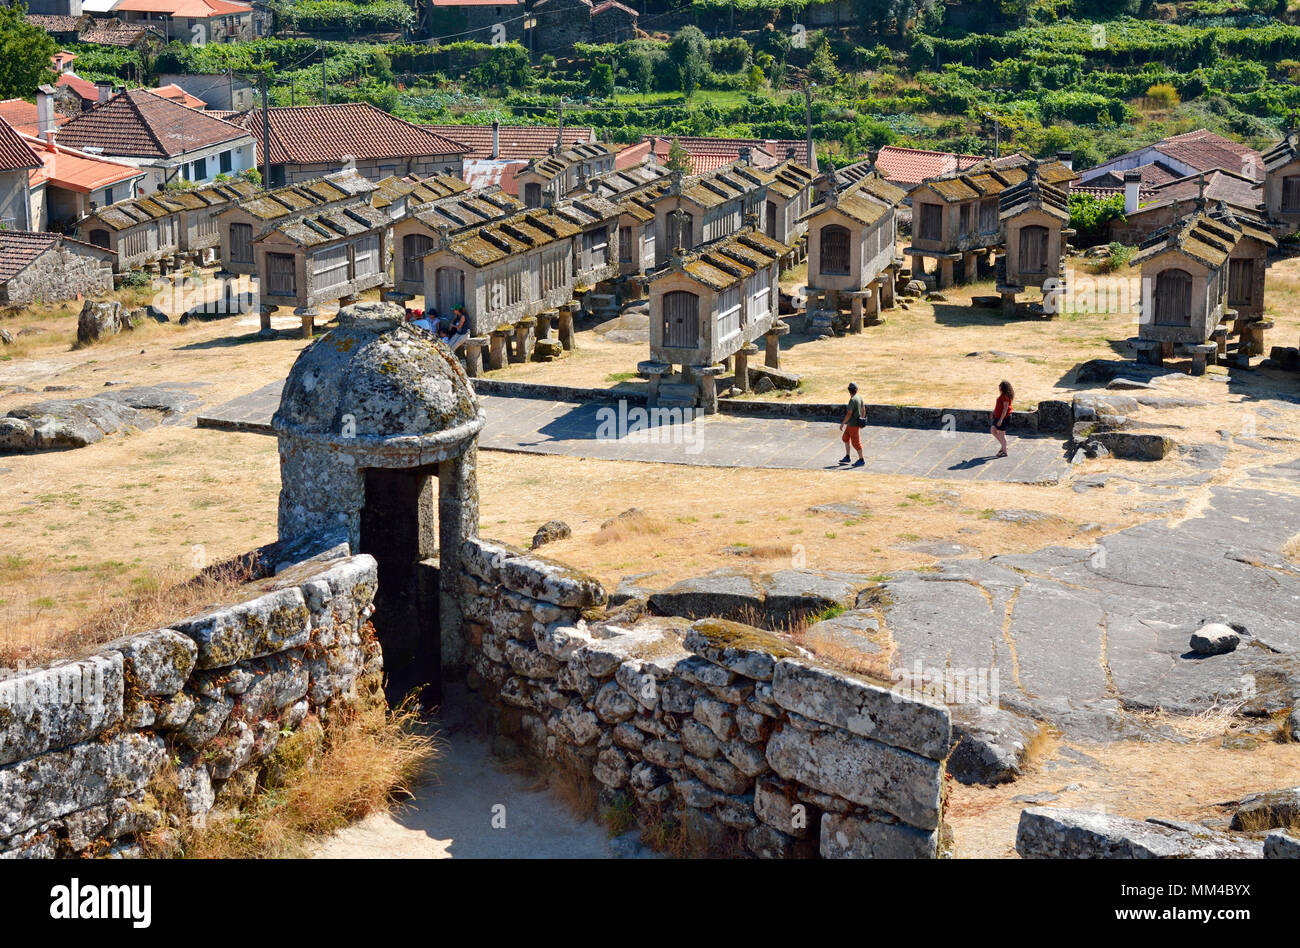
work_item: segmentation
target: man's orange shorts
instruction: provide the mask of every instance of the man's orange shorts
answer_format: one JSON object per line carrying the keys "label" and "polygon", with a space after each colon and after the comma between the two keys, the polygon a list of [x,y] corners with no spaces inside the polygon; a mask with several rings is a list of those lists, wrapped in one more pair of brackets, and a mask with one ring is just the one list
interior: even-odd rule
{"label": "man's orange shorts", "polygon": [[860,428],[851,423],[845,427],[842,439],[846,445],[846,451],[850,447],[860,453],[862,452],[862,448],[860,438]]}

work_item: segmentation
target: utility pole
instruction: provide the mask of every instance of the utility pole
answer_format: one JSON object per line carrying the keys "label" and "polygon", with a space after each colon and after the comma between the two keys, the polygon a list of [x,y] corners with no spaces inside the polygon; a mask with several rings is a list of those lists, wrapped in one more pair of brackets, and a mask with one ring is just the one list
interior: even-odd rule
{"label": "utility pole", "polygon": [[1000,122],[996,116],[990,111],[985,111],[985,117],[989,119],[994,123],[995,135],[995,148],[994,159],[1000,158]]}
{"label": "utility pole", "polygon": [[263,187],[269,189],[271,185],[270,163],[270,131],[268,97],[268,82],[267,75],[263,72],[260,80],[262,104],[263,170]]}
{"label": "utility pole", "polygon": [[805,81],[803,88],[805,99],[806,125],[806,140],[809,168],[815,173],[818,169],[813,140],[811,108],[812,96],[812,90],[816,88],[816,83],[809,83]]}
{"label": "utility pole", "polygon": [[296,107],[296,80],[291,79],[291,108]]}
{"label": "utility pole", "polygon": [[562,97],[559,103],[558,123],[556,145],[557,151],[562,150],[563,146],[564,107],[564,101]]}
{"label": "utility pole", "polygon": [[326,49],[323,43],[321,49],[321,77],[322,99],[322,104],[328,104],[328,93],[326,77]]}

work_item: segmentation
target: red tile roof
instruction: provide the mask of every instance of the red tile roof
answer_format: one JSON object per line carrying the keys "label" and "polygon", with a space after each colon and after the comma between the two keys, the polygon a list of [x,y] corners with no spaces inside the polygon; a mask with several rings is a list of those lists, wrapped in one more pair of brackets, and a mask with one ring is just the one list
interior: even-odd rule
{"label": "red tile roof", "polygon": [[[271,163],[276,164],[294,163],[307,164],[340,162],[351,158],[359,160],[463,154],[466,147],[427,128],[406,122],[367,103],[343,103],[297,107],[269,108]],[[252,132],[257,143],[259,165],[262,161],[262,114],[260,110],[249,110],[231,121]]]}
{"label": "red tile roof", "polygon": [[78,38],[82,43],[101,45],[109,45],[123,47],[133,47],[144,37],[154,31],[142,26],[130,26],[112,27],[97,25],[93,25],[79,33]]}
{"label": "red tile roof", "polygon": [[[0,119],[14,127],[18,132],[28,135],[38,135],[40,131],[37,108],[35,104],[22,99],[10,99],[0,101]],[[69,117],[56,112],[54,116],[56,125],[62,125],[69,121]]]}
{"label": "red tile roof", "polygon": [[59,75],[55,83],[56,86],[65,86],[69,88],[80,98],[84,101],[98,102],[98,90],[94,83],[84,79],[70,72],[64,72]]}
{"label": "red tile roof", "polygon": [[1264,177],[1262,154],[1248,146],[1225,138],[1205,129],[1195,131],[1164,139],[1155,146],[1159,151],[1200,171],[1220,169],[1243,175],[1248,167],[1255,178],[1262,181]]}
{"label": "red tile roof", "polygon": [[155,94],[197,110],[204,110],[207,104],[201,99],[187,92],[177,84],[173,83],[149,90]]}
{"label": "red tile roof", "polygon": [[42,183],[48,182],[65,189],[86,193],[123,181],[142,176],[144,172],[134,166],[66,148],[56,146],[52,148],[40,138],[24,135],[26,141],[43,163],[42,167],[30,172],[29,185],[34,187]]}
{"label": "red tile roof", "polygon": [[642,164],[653,155],[653,142],[648,139],[637,144],[626,146],[615,154],[615,169],[622,171]]}
{"label": "red tile roof", "polygon": [[688,136],[646,136],[653,141],[654,158],[661,163],[665,162],[673,140],[677,140],[692,159],[694,173],[702,173],[737,159],[741,147],[750,147],[755,165],[761,168],[770,167],[785,160],[788,149],[793,148],[795,161],[806,166],[808,162],[808,149],[806,140],[715,138]]}
{"label": "red tile roof", "polygon": [[914,185],[931,178],[968,168],[983,160],[982,156],[883,145],[876,156],[875,167],[886,180],[898,184]]}
{"label": "red tile roof", "polygon": [[58,143],[79,149],[100,148],[104,154],[148,158],[170,158],[205,147],[246,137],[248,133],[241,128],[142,89],[130,89],[116,95],[106,103],[75,117],[55,133]]}
{"label": "red tile roof", "polygon": [[[499,160],[526,160],[545,157],[556,142],[556,128],[548,126],[503,126],[499,130]],[[467,158],[490,159],[492,150],[492,127],[488,125],[421,125],[420,127],[456,142],[462,143],[470,148]],[[581,142],[592,142],[597,139],[594,128],[567,125],[563,131],[563,145],[568,148]]]}
{"label": "red tile roof", "polygon": [[86,18],[82,16],[78,16],[43,14],[27,14],[25,18],[27,22],[44,30],[49,33],[76,33]]}
{"label": "red tile roof", "polygon": [[123,11],[158,13],[167,14],[173,17],[201,19],[220,16],[251,14],[252,8],[249,4],[230,2],[226,0],[120,0],[114,7],[114,12]]}
{"label": "red tile roof", "polygon": [[23,137],[7,122],[0,120],[0,170],[5,172],[31,169],[41,167],[41,161]]}

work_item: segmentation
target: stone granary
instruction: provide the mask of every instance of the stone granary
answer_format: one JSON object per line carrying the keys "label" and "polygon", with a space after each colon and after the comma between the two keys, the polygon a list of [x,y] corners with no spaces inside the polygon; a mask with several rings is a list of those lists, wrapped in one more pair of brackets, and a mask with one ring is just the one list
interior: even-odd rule
{"label": "stone granary", "polygon": [[389,220],[386,214],[363,201],[351,205],[326,209],[276,224],[252,242],[264,314],[272,307],[290,305],[301,319],[304,338],[311,338],[320,304],[337,300],[343,305],[355,302],[360,293],[386,284],[389,254]]}
{"label": "stone granary", "polygon": [[404,176],[389,176],[375,183],[375,189],[370,198],[371,205],[386,212],[394,222],[399,221],[414,211],[417,207],[470,191],[470,185],[456,175],[442,174],[425,177],[409,174]]}
{"label": "stone granary", "polygon": [[[753,342],[765,337],[767,365],[775,368],[779,360],[777,338],[785,326],[777,321],[780,264],[791,248],[753,229],[748,229],[688,255],[682,252],[648,277],[650,296],[650,360],[638,364],[639,375],[649,379],[651,407],[700,407],[707,414],[717,411],[716,379],[725,369],[721,363],[734,357],[735,383],[742,391],[749,389],[748,359],[759,352]],[[673,376],[674,366],[682,366],[680,376]]]}
{"label": "stone granary", "polygon": [[[459,191],[408,206],[405,213],[394,222],[392,240],[394,255],[393,287],[396,293],[407,296],[427,296],[424,280],[424,258],[442,237],[450,237],[470,229],[501,220],[523,210],[522,203],[496,186],[487,188]],[[434,188],[422,188],[425,195],[433,192]]]}
{"label": "stone granary", "polygon": [[[946,288],[955,282],[969,282],[977,278],[980,262],[991,263],[990,255],[1005,248],[999,218],[999,198],[1003,191],[1024,181],[1028,174],[1017,156],[1008,156],[995,164],[987,161],[963,171],[923,181],[909,192],[912,205],[912,243],[902,251],[911,258],[913,279],[924,279],[926,259],[937,261],[937,288]],[[1067,191],[1076,173],[1059,161],[1038,164],[1037,171],[1040,182]]]}
{"label": "stone granary", "polygon": [[895,283],[900,261],[896,257],[897,227],[896,211],[906,193],[875,174],[864,175],[842,188],[833,169],[822,199],[804,217],[808,231],[808,312],[810,328],[828,333],[840,327],[842,307],[849,306],[851,313],[848,329],[859,333],[863,325],[879,323],[881,310],[893,307]]}
{"label": "stone granary", "polygon": [[1036,161],[1026,167],[1027,176],[1023,181],[1002,191],[998,203],[1002,245],[1004,249],[997,262],[997,292],[1001,295],[1003,315],[1014,318],[1016,311],[1016,296],[1031,286],[1043,292],[1043,311],[1048,315],[1055,315],[1057,294],[1065,292],[1065,256],[1069,238],[1074,232],[1067,227],[1070,217],[1068,197],[1065,192],[1040,179]]}
{"label": "stone granary", "polygon": [[1294,233],[1300,229],[1300,132],[1291,128],[1280,142],[1263,154],[1262,159],[1265,174],[1264,189],[1265,213],[1277,234],[1282,235]]}
{"label": "stone granary", "polygon": [[[792,157],[769,169],[774,179],[768,187],[759,226],[767,236],[802,251],[802,237],[808,232],[805,217],[811,203],[812,182],[815,175],[808,168],[796,162]],[[800,258],[787,261],[791,266],[801,261],[803,253],[797,252],[794,256]]]}
{"label": "stone granary", "polygon": [[748,214],[758,215],[764,207],[769,188],[775,179],[772,169],[760,169],[753,165],[746,153],[738,160],[707,174],[686,176],[673,172],[667,181],[661,181],[632,199],[653,210],[656,218],[655,251],[656,267],[666,263],[678,248],[688,251],[738,232],[744,226]]}
{"label": "stone granary", "polygon": [[165,194],[160,193],[141,198],[121,202],[93,211],[76,223],[77,239],[114,252],[114,272],[123,273],[135,268],[158,266],[161,261],[170,260],[180,251],[180,230],[179,209],[167,201]]}
{"label": "stone granary", "polygon": [[615,167],[615,153],[609,146],[595,142],[581,143],[564,148],[553,148],[551,154],[543,158],[530,160],[527,166],[516,173],[518,192],[527,208],[536,208],[557,202],[575,190],[585,189],[590,178],[613,171]]}
{"label": "stone granary", "polygon": [[[1156,364],[1180,351],[1192,357],[1193,374],[1202,374],[1206,365],[1227,354],[1229,329],[1219,323],[1238,315],[1227,306],[1230,258],[1244,232],[1223,204],[1212,213],[1203,207],[1172,225],[1157,232],[1141,245],[1131,262],[1141,266],[1142,304],[1138,338],[1135,343],[1140,361]],[[1238,323],[1238,359],[1263,352],[1263,332],[1272,325],[1259,319]]]}
{"label": "stone granary", "polygon": [[[617,276],[618,205],[593,196],[579,200],[565,200],[547,208],[530,208],[502,220],[442,239],[424,257],[425,306],[447,314],[456,306],[464,306],[470,324],[465,356],[472,375],[479,370],[482,346],[490,344],[488,367],[499,368],[505,363],[555,357],[572,346],[574,294]],[[549,336],[553,317],[558,319],[559,340]]]}
{"label": "stone granary", "polygon": [[[655,266],[655,215],[653,210],[637,199],[667,178],[669,172],[651,159],[643,163],[612,171],[588,180],[585,191],[619,204],[619,274],[624,277],[643,275]],[[632,281],[625,281],[624,288],[639,293],[639,285]],[[575,191],[572,196],[577,197],[581,193]]]}
{"label": "stone granary", "polygon": [[412,687],[438,683],[443,669],[460,678],[467,658],[460,613],[460,550],[478,531],[477,438],[486,418],[460,364],[445,346],[430,335],[405,324],[402,307],[391,303],[360,303],[341,309],[337,327],[305,349],[290,371],[272,424],[279,441],[282,482],[277,527],[282,540],[312,534],[339,534],[355,552],[373,555],[379,567],[373,622],[384,653],[390,695],[402,695]]}
{"label": "stone granary", "polygon": [[244,180],[232,180],[192,189],[166,193],[158,196],[160,200],[175,207],[179,216],[178,228],[180,253],[198,256],[202,251],[218,248],[221,241],[219,217],[227,208],[252,198],[259,190],[256,186]]}

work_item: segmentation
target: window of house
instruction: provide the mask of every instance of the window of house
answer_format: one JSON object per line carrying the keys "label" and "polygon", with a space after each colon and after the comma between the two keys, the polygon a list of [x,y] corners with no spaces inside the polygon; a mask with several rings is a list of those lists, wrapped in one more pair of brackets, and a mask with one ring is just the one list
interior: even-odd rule
{"label": "window of house", "polygon": [[114,195],[112,186],[104,189],[104,201],[105,205],[110,205],[114,203]]}
{"label": "window of house", "polygon": [[839,225],[827,225],[820,230],[820,273],[830,275],[848,275],[850,271],[850,234],[847,228]]}
{"label": "window of house", "polygon": [[232,169],[232,152],[226,151],[220,154],[219,159],[219,167],[220,173],[230,173]]}
{"label": "window of house", "polygon": [[207,158],[199,158],[193,164],[193,175],[191,180],[196,181],[204,181],[207,177]]}
{"label": "window of house", "polygon": [[938,241],[942,239],[942,206],[934,204],[922,203],[920,207],[920,237],[925,240]]}
{"label": "window of house", "polygon": [[230,260],[235,263],[252,264],[254,260],[252,229],[252,225],[245,223],[232,223],[230,227]]}

